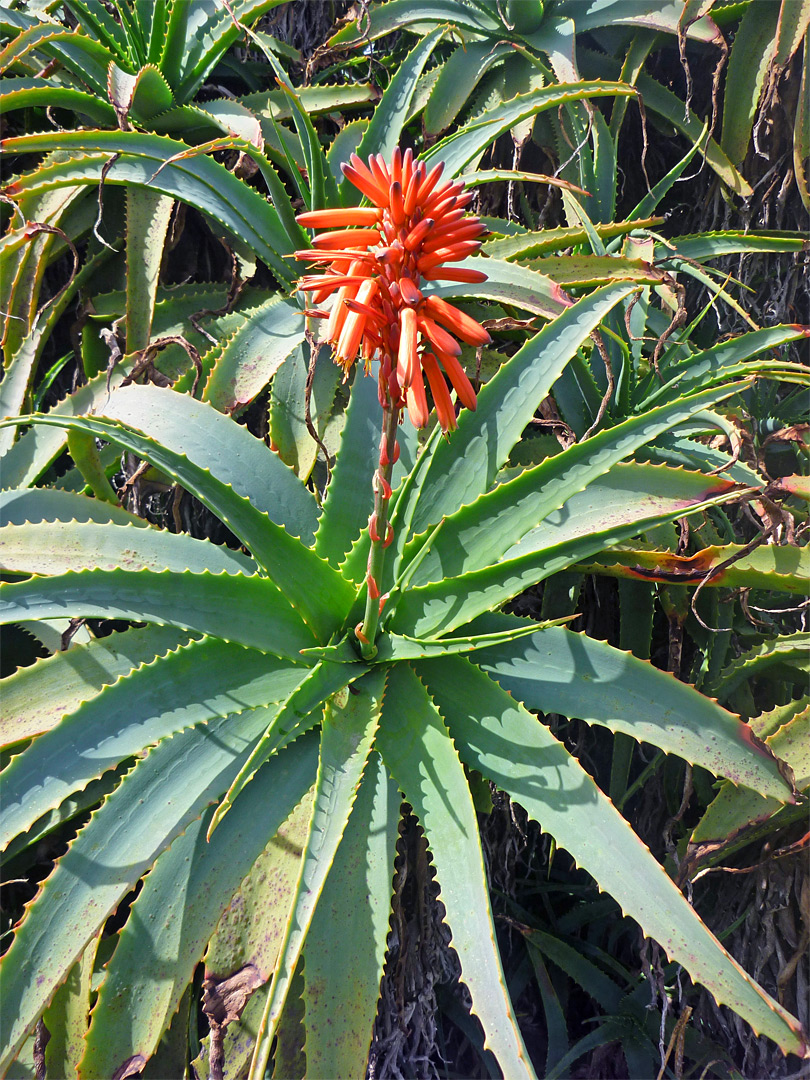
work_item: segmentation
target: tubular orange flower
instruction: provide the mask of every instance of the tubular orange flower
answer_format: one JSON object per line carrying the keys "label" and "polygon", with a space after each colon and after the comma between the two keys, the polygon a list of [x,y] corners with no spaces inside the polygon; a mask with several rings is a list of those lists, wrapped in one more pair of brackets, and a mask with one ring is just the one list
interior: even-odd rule
{"label": "tubular orange flower", "polygon": [[298,289],[312,294],[314,308],[332,296],[324,337],[335,349],[335,359],[348,371],[359,355],[367,365],[376,356],[380,361],[380,403],[399,417],[406,407],[414,425],[425,426],[430,415],[425,378],[443,431],[455,429],[456,418],[446,378],[464,407],[475,409],[476,395],[459,361],[460,341],[478,348],[491,340],[487,331],[463,311],[431,293],[423,283],[444,280],[473,283],[487,280],[484,272],[445,264],[459,262],[479,251],[485,226],[464,210],[473,197],[458,181],[442,181],[443,164],[429,169],[408,150],[403,154],[397,149],[388,163],[379,154],[363,161],[355,154],[343,169],[345,176],[374,205],[309,211],[296,218],[303,227],[332,230],[316,236],[309,250],[296,252],[297,258],[322,265],[322,272],[303,276]]}

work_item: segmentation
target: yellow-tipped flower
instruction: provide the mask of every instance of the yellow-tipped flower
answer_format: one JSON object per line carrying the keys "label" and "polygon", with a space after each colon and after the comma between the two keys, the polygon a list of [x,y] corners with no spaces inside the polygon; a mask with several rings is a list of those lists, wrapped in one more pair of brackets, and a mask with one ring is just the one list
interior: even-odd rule
{"label": "yellow-tipped flower", "polygon": [[295,253],[298,258],[322,264],[323,272],[303,277],[298,289],[312,292],[315,305],[336,294],[324,336],[335,347],[335,360],[348,370],[360,354],[367,365],[376,354],[380,360],[380,401],[400,410],[405,407],[417,428],[426,425],[429,415],[424,378],[428,381],[439,421],[445,432],[457,426],[446,377],[464,406],[475,409],[476,395],[457,357],[462,350],[456,338],[475,347],[489,343],[489,333],[467,314],[436,296],[422,294],[421,282],[443,279],[474,284],[486,280],[484,272],[445,265],[460,261],[479,250],[485,226],[464,210],[472,197],[459,182],[441,182],[443,164],[429,170],[408,151],[395,150],[390,163],[373,154],[365,164],[356,154],[342,170],[348,179],[374,204],[369,207],[339,208],[304,212],[296,218],[303,227],[332,229],[316,237],[310,250]]}

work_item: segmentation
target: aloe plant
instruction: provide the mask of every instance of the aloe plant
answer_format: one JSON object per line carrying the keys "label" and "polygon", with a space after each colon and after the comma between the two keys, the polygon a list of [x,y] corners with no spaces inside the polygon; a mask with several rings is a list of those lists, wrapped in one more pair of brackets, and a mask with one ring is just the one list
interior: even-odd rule
{"label": "aloe plant", "polygon": [[[226,524],[249,555],[147,527],[85,495],[32,490],[6,493],[7,572],[25,579],[3,586],[3,621],[81,617],[135,620],[149,626],[63,651],[8,680],[6,744],[18,754],[5,772],[5,840],[24,846],[71,800],[106,779],[106,794],[28,910],[4,959],[4,1062],[14,1059],[43,1011],[53,1028],[66,1005],[87,1013],[95,956],[107,956],[102,935],[107,918],[146,874],[100,984],[86,1039],[56,1038],[51,1070],[62,1053],[88,1077],[139,1066],[154,1054],[208,947],[224,908],[259,856],[275,866],[283,854],[273,837],[304,799],[302,857],[279,877],[279,902],[256,913],[266,947],[236,971],[208,966],[209,994],[221,983],[264,995],[252,1074],[262,1076],[274,1031],[292,1009],[291,982],[303,977],[307,1068],[328,1076],[360,1075],[367,1055],[384,953],[399,798],[407,799],[426,834],[455,950],[487,1041],[506,1076],[533,1074],[504,984],[466,769],[477,770],[520,803],[698,981],[789,1052],[803,1047],[798,1024],[736,966],[588,774],[529,710],[538,707],[631,733],[768,798],[789,803],[793,797],[776,764],[733,714],[689,686],[607,645],[555,626],[487,613],[525,587],[645,529],[726,500],[739,490],[733,480],[623,460],[651,439],[735,393],[753,368],[742,364],[714,385],[672,398],[493,487],[527,421],[578,347],[633,287],[619,283],[601,287],[563,312],[500,368],[446,441],[433,435],[414,465],[393,467],[391,515],[395,536],[379,587],[389,593],[371,651],[363,658],[354,630],[365,601],[375,435],[383,423],[373,380],[356,376],[337,459],[322,506],[272,451],[209,405],[152,385],[116,388],[95,412],[47,413],[3,422],[33,424],[17,446],[54,427],[111,441],[143,458],[189,490]],[[323,943],[326,912],[349,919],[356,932]],[[321,1023],[323,1003],[334,992],[356,1006]],[[182,922],[163,917],[169,885],[184,912]],[[49,704],[55,684],[62,688],[59,708]],[[117,1020],[125,993],[127,1024]]]}

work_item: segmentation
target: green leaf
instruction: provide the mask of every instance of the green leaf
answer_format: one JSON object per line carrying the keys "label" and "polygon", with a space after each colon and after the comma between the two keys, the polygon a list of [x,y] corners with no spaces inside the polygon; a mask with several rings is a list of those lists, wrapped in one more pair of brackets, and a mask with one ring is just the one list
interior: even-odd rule
{"label": "green leaf", "polygon": [[751,135],[754,118],[766,75],[774,55],[777,25],[780,15],[781,4],[750,5],[745,11],[735,35],[727,69],[720,145],[733,164],[740,166],[745,157]]}
{"label": "green leaf", "polygon": [[[289,465],[302,481],[306,481],[312,473],[320,448],[313,438],[306,422],[307,402],[307,387],[311,357],[309,344],[303,343],[292,351],[274,377],[268,414],[268,434],[282,461]],[[318,349],[310,387],[310,420],[323,442],[329,421],[333,413],[342,372],[340,367],[333,362],[327,349]]]}
{"label": "green leaf", "polygon": [[67,714],[92,697],[105,686],[128,674],[134,669],[188,642],[188,635],[172,627],[149,627],[116,633],[87,644],[73,643],[69,649],[38,660],[34,664],[19,669],[2,682],[2,717],[0,721],[0,746],[12,745],[51,729]]}
{"label": "green leaf", "polygon": [[150,340],[157,288],[167,230],[174,205],[174,199],[143,188],[128,186],[126,190],[126,280],[127,284],[126,317],[126,353],[132,353],[144,349]]}
{"label": "green leaf", "polygon": [[769,639],[748,650],[734,660],[708,688],[719,700],[724,701],[742,684],[778,665],[792,669],[797,673],[810,671],[810,633],[799,632]]}
{"label": "green leaf", "polygon": [[[443,297],[468,297],[498,301],[519,307],[549,319],[554,319],[573,303],[553,277],[536,269],[491,258],[472,258],[465,261],[464,268],[481,270],[487,274],[486,282],[473,284],[453,283],[432,287],[428,292]],[[542,269],[544,260],[536,265]]]}
{"label": "green leaf", "polygon": [[274,296],[259,306],[244,312],[245,320],[213,350],[214,360],[201,399],[208,401],[219,411],[234,414],[242,410],[262,391],[281,365],[300,345],[304,339],[305,323],[302,311],[293,301]]}
{"label": "green leaf", "polygon": [[653,388],[637,406],[637,410],[649,409],[652,405],[694,392],[721,380],[727,380],[737,367],[749,360],[755,359],[754,371],[762,370],[764,352],[795,340],[810,336],[804,327],[793,325],[778,325],[747,333],[723,342],[674,364],[667,369],[664,384],[660,385],[656,380]]}
{"label": "green leaf", "polygon": [[154,528],[143,528],[132,525],[114,525],[57,521],[0,527],[0,569],[11,572],[50,575],[88,569],[134,571],[144,569],[181,573],[185,571],[249,575],[256,572],[256,566],[248,557],[206,540],[196,540],[186,534],[174,534]]}
{"label": "green leaf", "polygon": [[68,1076],[75,1075],[84,1050],[84,1038],[87,1030],[91,1001],[91,983],[98,942],[97,938],[90,941],[64,983],[58,990],[44,1014],[43,1020],[50,1037],[45,1048],[45,1066],[52,1076]]}
{"label": "green leaf", "polygon": [[[53,413],[29,418],[31,422],[83,430],[128,447],[182,484],[223,520],[270,573],[276,574],[293,603],[326,639],[334,631],[353,600],[354,590],[312,552],[307,550],[274,521],[279,519],[309,542],[314,534],[315,499],[273,453],[244,429],[203,403],[156,387],[134,386],[110,395],[103,417],[61,417]],[[153,430],[160,443],[148,437]],[[1,423],[21,423],[19,418]]]}
{"label": "green leaf", "polygon": [[341,441],[326,494],[315,540],[315,552],[337,569],[364,527],[373,509],[374,495],[372,488],[372,478],[377,467],[379,446],[382,429],[382,409],[379,403],[377,377],[365,377],[357,370],[351,389]]}
{"label": "green leaf", "polygon": [[[12,153],[28,153],[65,151],[67,155],[52,156],[38,169],[19,178],[6,189],[7,194],[19,195],[59,184],[98,184],[111,155],[119,155],[106,173],[105,183],[139,185],[178,199],[208,214],[227,231],[245,242],[272,270],[282,283],[291,285],[296,271],[280,256],[291,251],[290,240],[277,212],[264,198],[220,164],[200,150],[169,138],[137,132],[95,132],[50,132],[45,135],[29,135],[3,140],[3,150]],[[250,143],[241,147],[250,154]]]}
{"label": "green leaf", "polygon": [[[539,631],[535,636],[475,654],[475,663],[528,708],[582,719],[632,736],[639,742],[648,742],[730,781],[769,794],[785,803],[791,800],[790,788],[781,775],[772,755],[755,743],[748,726],[709,697],[646,662],[602,642],[557,626]],[[515,624],[522,620],[490,615],[481,620],[485,629]]]}
{"label": "green leaf", "polygon": [[324,703],[363,675],[369,669],[363,664],[336,664],[322,661],[311,669],[307,676],[276,712],[224,796],[213,817],[209,829],[209,835],[215,830],[231,808],[241,790],[248,784],[263,761],[305,731],[320,721]]}
{"label": "green leaf", "polygon": [[115,111],[109,103],[94,94],[70,87],[57,85],[45,78],[35,77],[8,77],[0,80],[0,116],[19,109],[32,108],[61,108],[72,111],[86,117],[96,124],[112,126],[116,123]]}
{"label": "green leaf", "polygon": [[[659,496],[651,496],[643,487],[646,477],[630,468],[613,467],[609,476],[593,482],[583,493],[573,495],[560,511],[554,511],[535,529],[531,529],[495,565],[409,590],[392,602],[396,612],[390,619],[391,628],[417,636],[440,636],[504,602],[529,587],[611,545],[630,538],[645,529],[683,516],[686,511],[700,509],[734,495],[734,488],[725,480],[718,485],[704,475],[683,473],[660,474],[657,479],[663,488]],[[427,541],[421,550],[430,554]],[[407,584],[407,570],[402,583]]]}
{"label": "green leaf", "polygon": [[[197,821],[158,858],[134,904],[102,983],[87,1039],[80,1075],[91,1077],[112,1075],[125,1061],[140,1057],[145,1062],[155,1051],[225,907],[262,852],[314,781],[317,765],[317,737],[303,737],[263,767],[241,799],[238,808],[207,843],[204,834],[212,813]],[[144,950],[148,948],[150,960],[144,964]]]}
{"label": "green leaf", "polygon": [[301,954],[313,915],[346,827],[372,746],[380,718],[385,672],[380,670],[368,674],[357,684],[345,703],[340,705],[334,698],[328,704],[324,715],[317,780],[311,821],[296,890],[263,1016],[251,1070],[251,1078],[264,1077],[276,1025],[285,1003],[291,980]]}
{"label": "green leaf", "polygon": [[[629,419],[563,451],[491,490],[444,521],[412,578],[413,585],[421,585],[492,565],[551,513],[564,505],[566,501],[635,450],[711,404],[731,395],[737,389],[733,384],[703,392]],[[707,491],[714,486],[708,481]]]}
{"label": "green leaf", "polygon": [[[531,232],[526,232],[511,236],[498,237],[484,242],[483,250],[485,254],[495,259],[511,260],[520,257],[530,258],[544,253],[581,245],[587,243],[588,237],[586,230],[581,227],[561,227]],[[638,218],[634,215],[626,221],[608,224],[594,223],[594,228],[598,236],[604,240],[621,236],[631,231],[654,228],[663,222],[663,218]]]}
{"label": "green leaf", "polygon": [[[706,122],[692,110],[690,117],[686,119],[683,102],[676,95],[642,71],[638,78],[636,86],[647,109],[656,113],[670,123],[693,144],[699,141]],[[744,198],[750,197],[752,190],[750,185],[734,166],[717,143],[711,138],[701,152],[707,162],[724,183],[736,194]],[[620,74],[620,63],[611,57],[586,49],[578,49],[578,56],[583,73],[588,77],[615,78]],[[577,18],[578,30],[580,22]]]}
{"label": "green leaf", "polygon": [[332,864],[310,926],[305,945],[304,1001],[307,1033],[305,1047],[308,1076],[357,1077],[364,1075],[378,1002],[388,930],[395,849],[400,806],[396,785],[391,781],[378,754],[372,752],[343,836]]}
{"label": "green leaf", "polygon": [[802,1053],[804,1044],[799,1023],[760,988],[721,946],[660,866],[588,774],[541,723],[474,666],[461,658],[448,659],[418,667],[447,722],[462,760],[505,791],[589,873],[658,943],[721,1003],[729,1005],[760,1034],[767,1034],[786,1052]]}
{"label": "green leaf", "polygon": [[480,7],[454,0],[422,0],[419,6],[417,20],[410,0],[389,0],[385,7],[370,8],[368,23],[364,22],[361,30],[358,21],[351,21],[328,40],[329,46],[346,45],[361,41],[365,43],[399,30],[406,29],[416,32],[425,32],[423,28],[436,22],[449,23],[460,30],[487,33],[500,33],[504,27]]}
{"label": "green leaf", "polygon": [[[58,25],[48,22],[32,26],[15,37],[0,53],[0,72],[4,71],[17,60],[33,52],[42,54],[49,59],[55,59],[61,63],[104,101],[107,95],[107,67],[116,57],[101,43],[77,31],[68,31]],[[41,64],[41,57],[34,57],[35,70],[48,64]]]}
{"label": "green leaf", "polygon": [[621,83],[592,80],[570,85],[557,84],[517,96],[481,116],[474,122],[436,144],[423,156],[429,167],[444,161],[448,177],[456,176],[467,168],[475,168],[481,156],[497,137],[506,132],[522,120],[549,109],[557,108],[568,103],[592,98],[634,95],[633,89]]}
{"label": "green leaf", "polygon": [[476,412],[462,411],[458,428],[449,440],[438,442],[420,473],[420,482],[412,486],[407,498],[398,503],[394,514],[395,542],[398,552],[408,529],[417,533],[453,513],[488,489],[541,402],[573,354],[612,307],[632,291],[632,285],[614,284],[598,290],[576,303],[546,327],[504,364],[480,392]]}
{"label": "green leaf", "polygon": [[120,570],[85,570],[48,578],[36,578],[0,587],[0,623],[63,617],[108,618],[152,622],[205,633],[264,652],[300,659],[299,649],[313,646],[314,636],[274,583],[265,578],[226,574],[154,572],[146,570],[131,572]]}
{"label": "green leaf", "polygon": [[447,31],[447,27],[437,27],[425,36],[398,66],[376,107],[356,153],[365,160],[372,153],[381,153],[386,160],[390,159],[394,149],[399,143],[418,81],[434,49]]}
{"label": "green leaf", "polygon": [[491,37],[479,42],[470,42],[457,48],[441,66],[440,73],[430,94],[424,115],[425,127],[430,134],[438,134],[445,130],[456,118],[487,71],[506,56],[512,54],[512,49],[507,42],[493,44]]}
{"label": "green leaf", "polygon": [[182,732],[148,751],[83,829],[40,890],[36,904],[29,908],[3,961],[2,1048],[0,1066],[4,1070],[25,1039],[26,1034],[85,947],[130,890],[156,859],[224,790],[263,726],[254,714],[210,722],[203,739],[196,730]]}
{"label": "green leaf", "polygon": [[806,239],[803,233],[787,230],[753,230],[749,232],[738,230],[723,230],[673,238],[670,242],[676,250],[657,244],[656,254],[658,261],[679,257],[701,261],[730,254],[799,252],[803,250]]}
{"label": "green leaf", "polygon": [[484,1046],[494,1053],[505,1076],[513,1080],[534,1075],[508,995],[496,941],[475,811],[468,783],[451,738],[433,701],[410,666],[402,663],[390,669],[377,744],[385,762],[423,828],[433,860],[452,945],[461,963],[461,977],[472,997],[472,1011],[481,1021],[485,1036]]}
{"label": "green leaf", "polygon": [[268,725],[308,676],[307,669],[253,650],[246,650],[215,639],[192,642],[135,669],[82,704],[9,764],[4,785],[3,836],[8,840],[29,828],[40,816],[126,758],[175,733],[204,722],[252,711]]}

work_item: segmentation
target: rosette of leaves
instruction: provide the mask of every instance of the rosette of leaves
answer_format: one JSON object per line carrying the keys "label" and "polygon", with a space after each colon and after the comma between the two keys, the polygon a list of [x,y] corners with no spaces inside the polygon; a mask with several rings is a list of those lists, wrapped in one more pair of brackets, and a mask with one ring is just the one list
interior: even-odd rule
{"label": "rosette of leaves", "polygon": [[390,500],[394,532],[380,588],[387,596],[371,660],[360,660],[353,632],[365,606],[368,521],[381,421],[375,379],[355,377],[338,456],[321,504],[272,450],[206,403],[150,385],[117,388],[93,411],[36,415],[3,423],[32,425],[16,445],[23,449],[51,427],[110,441],[149,462],[199,498],[234,533],[240,551],[156,530],[121,510],[77,494],[30,487],[4,492],[3,570],[18,579],[1,587],[4,622],[109,617],[145,625],[68,648],[12,676],[5,685],[4,843],[17,859],[59,822],[92,811],[21,919],[3,962],[3,1064],[26,1052],[40,1017],[51,1036],[44,1056],[49,1075],[128,1075],[179,1037],[183,1064],[188,1060],[186,1016],[199,991],[194,970],[205,959],[204,1005],[211,1027],[209,1068],[263,1076],[277,1032],[276,1075],[288,1075],[285,1046],[302,1047],[307,1059],[289,1067],[310,1076],[355,1077],[365,1070],[385,953],[400,801],[407,800],[425,833],[454,949],[487,1045],[508,1077],[534,1075],[508,994],[495,939],[471,786],[478,772],[522,806],[692,977],[788,1052],[806,1052],[800,1025],[736,965],[586,771],[531,710],[578,717],[659,746],[731,782],[786,804],[794,799],[776,758],[735,715],[688,685],[600,641],[497,611],[524,588],[650,528],[732,499],[740,486],[715,474],[632,460],[644,445],[743,389],[757,365],[705,365],[701,379],[651,407],[515,475],[502,470],[535,411],[576,351],[634,286],[612,282],[571,305],[500,367],[446,441],[437,429],[417,456],[404,432]]}

